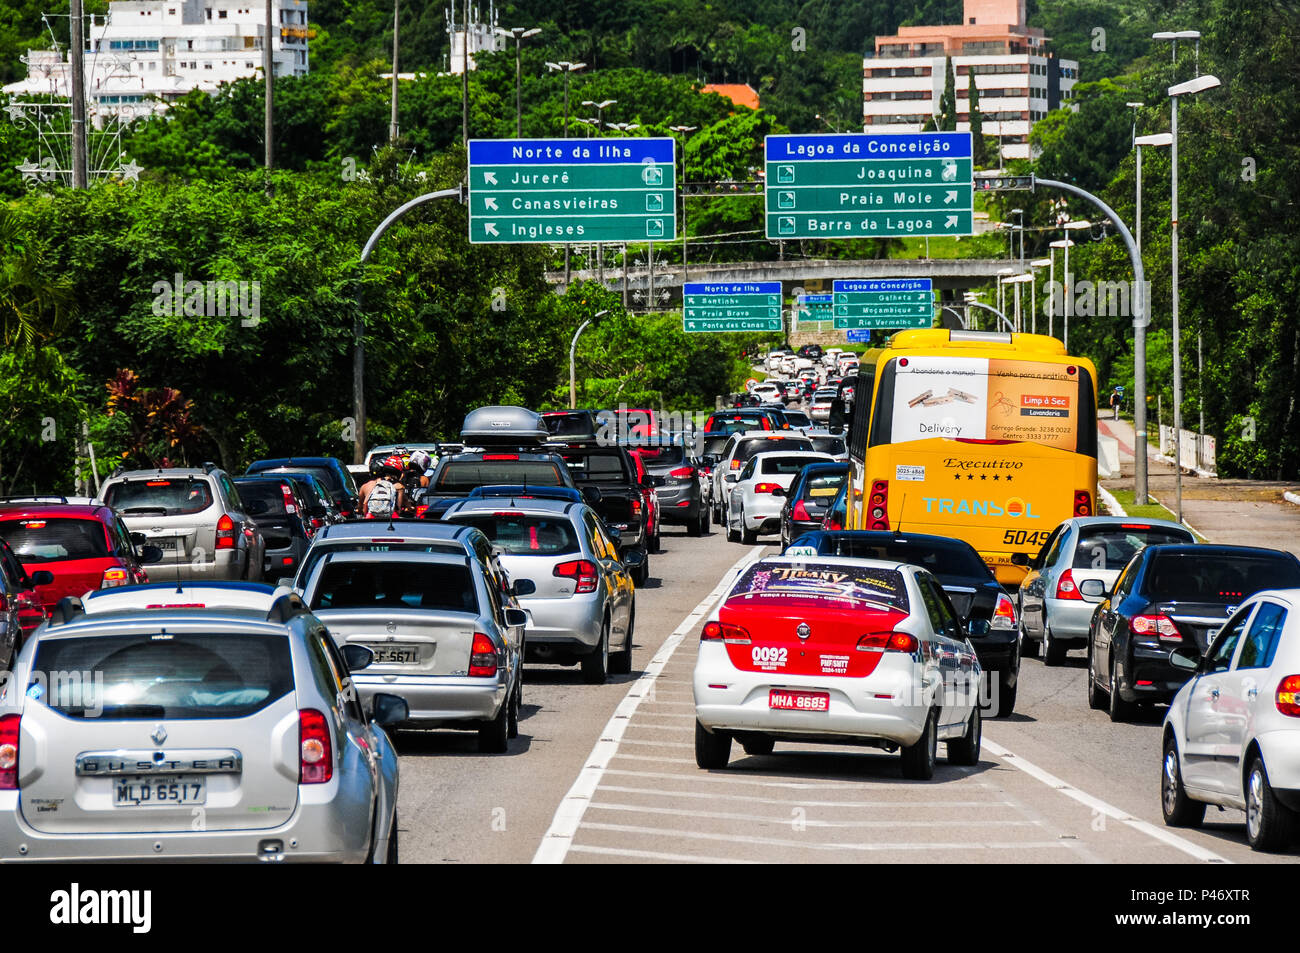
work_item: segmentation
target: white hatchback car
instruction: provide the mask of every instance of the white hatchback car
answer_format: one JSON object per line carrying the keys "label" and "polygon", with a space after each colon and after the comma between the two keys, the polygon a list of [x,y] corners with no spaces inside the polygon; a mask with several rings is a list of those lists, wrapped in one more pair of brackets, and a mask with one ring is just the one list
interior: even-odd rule
{"label": "white hatchback car", "polygon": [[1300,589],[1266,590],[1251,597],[1226,621],[1202,658],[1191,645],[1174,649],[1169,658],[1172,665],[1195,673],[1172,700],[1164,724],[1161,802],[1166,825],[1200,827],[1208,804],[1245,810],[1247,839],[1254,850],[1271,851],[1287,848],[1300,834]]}
{"label": "white hatchback car", "polygon": [[946,742],[949,761],[964,765],[978,764],[982,731],[977,692],[982,670],[967,636],[984,630],[988,621],[974,620],[964,627],[936,578],[920,567],[889,561],[823,556],[785,556],[760,559],[746,570],[704,625],[692,683],[696,710],[695,749],[698,767],[715,770],[728,764],[733,737],[749,755],[771,754],[776,741],[862,745],[900,751],[904,776],[924,780],[933,776],[938,742]]}
{"label": "white hatchback car", "polygon": [[808,464],[822,462],[835,462],[830,454],[811,452],[796,452],[788,453],[777,451],[760,453],[751,458],[740,473],[738,481],[730,485],[726,505],[726,533],[729,541],[742,541],[749,545],[755,543],[759,534],[780,532],[781,513],[786,501],[786,494],[799,471]]}

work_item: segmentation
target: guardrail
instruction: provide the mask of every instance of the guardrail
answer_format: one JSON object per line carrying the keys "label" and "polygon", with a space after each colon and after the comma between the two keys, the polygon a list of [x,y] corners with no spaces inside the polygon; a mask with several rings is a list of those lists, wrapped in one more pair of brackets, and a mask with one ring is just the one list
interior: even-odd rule
{"label": "guardrail", "polygon": [[[1182,429],[1180,439],[1180,463],[1183,468],[1216,472],[1216,441],[1214,436]],[[1172,456],[1175,444],[1175,430],[1172,426],[1160,425],[1159,430],[1160,452],[1162,456]]]}

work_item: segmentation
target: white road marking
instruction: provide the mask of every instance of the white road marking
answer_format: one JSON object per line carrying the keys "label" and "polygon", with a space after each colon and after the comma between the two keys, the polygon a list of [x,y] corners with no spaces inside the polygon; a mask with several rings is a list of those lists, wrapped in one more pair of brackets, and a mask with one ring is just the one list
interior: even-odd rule
{"label": "white road marking", "polygon": [[725,572],[718,584],[673,631],[637,680],[631,686],[595,744],[585,766],[558,807],[551,824],[534,855],[533,863],[562,863],[596,787],[618,749],[628,722],[646,696],[654,687],[655,681],[684,638],[713,608],[744,569],[763,555],[764,547],[758,547],[748,552]]}
{"label": "white road marking", "polygon": [[658,741],[635,739],[625,737],[620,740],[624,744],[651,746],[658,747],[686,748],[694,750],[694,742],[676,742]]}
{"label": "white road marking", "polygon": [[[913,782],[879,782],[867,779],[845,782],[833,782],[766,780],[760,778],[746,777],[743,773],[733,770],[728,774],[699,772],[683,773],[653,772],[608,768],[604,774],[682,781],[721,784],[736,784],[798,790],[852,790],[860,792],[890,789],[915,792],[918,786]],[[636,758],[643,760],[682,764],[686,762],[671,759],[655,758]],[[630,755],[620,755],[619,758],[634,758]]]}
{"label": "white road marking", "polygon": [[[1005,800],[973,801],[820,801],[801,799],[795,802],[787,798],[769,798],[746,796],[744,800],[748,804],[768,804],[786,807],[795,806],[859,809],[906,808],[951,808],[1016,807],[1014,802]],[[667,790],[660,788],[645,788],[600,784],[598,791],[678,798],[715,799],[719,796],[714,792],[696,792]]]}
{"label": "white road marking", "polygon": [[[1037,827],[1039,823],[1029,820],[976,820],[964,817],[940,820],[929,818],[902,820],[897,818],[838,821],[804,818],[799,823],[811,828],[852,828],[949,827],[963,828],[979,826],[988,827]],[[792,817],[788,810],[784,815],[772,816],[624,804],[612,802],[592,801],[587,810],[602,810],[736,821],[783,826],[789,828],[792,824]],[[797,802],[785,802],[785,807],[806,809],[807,805]],[[754,799],[746,798],[748,804]]]}
{"label": "white road marking", "polygon": [[1226,858],[1168,831],[1133,816],[1127,812],[1080,790],[1003,747],[985,736],[982,741],[983,749],[1060,793],[1090,808],[1094,811],[1122,822],[1130,827],[1201,861],[1217,863],[1231,863]]}
{"label": "white road marking", "polygon": [[571,845],[569,851],[575,852],[625,857],[681,863],[752,865],[762,863],[761,861],[667,853],[626,848],[615,848],[581,845]]}

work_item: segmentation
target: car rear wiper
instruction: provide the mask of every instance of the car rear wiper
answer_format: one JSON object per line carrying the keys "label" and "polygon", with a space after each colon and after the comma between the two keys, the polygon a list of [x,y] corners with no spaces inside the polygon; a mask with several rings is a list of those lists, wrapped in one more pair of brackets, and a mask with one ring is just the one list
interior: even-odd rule
{"label": "car rear wiper", "polygon": [[99,716],[107,718],[132,719],[164,718],[166,710],[165,706],[154,704],[135,704],[131,705],[105,706]]}

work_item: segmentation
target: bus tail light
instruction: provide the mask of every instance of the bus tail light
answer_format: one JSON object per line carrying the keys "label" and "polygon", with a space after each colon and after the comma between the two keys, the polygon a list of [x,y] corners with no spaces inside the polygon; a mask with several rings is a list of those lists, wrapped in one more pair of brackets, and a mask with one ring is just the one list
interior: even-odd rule
{"label": "bus tail light", "polygon": [[1091,493],[1086,490],[1076,490],[1074,494],[1074,514],[1077,516],[1091,516],[1093,513],[1093,501]]}
{"label": "bus tail light", "polygon": [[1067,569],[1059,577],[1055,595],[1055,599],[1066,600],[1075,600],[1082,601],[1082,597],[1073,579],[1071,570]]}
{"label": "bus tail light", "polygon": [[864,508],[867,526],[872,530],[890,530],[888,514],[888,499],[889,485],[887,480],[877,480],[872,483],[870,495]]}

